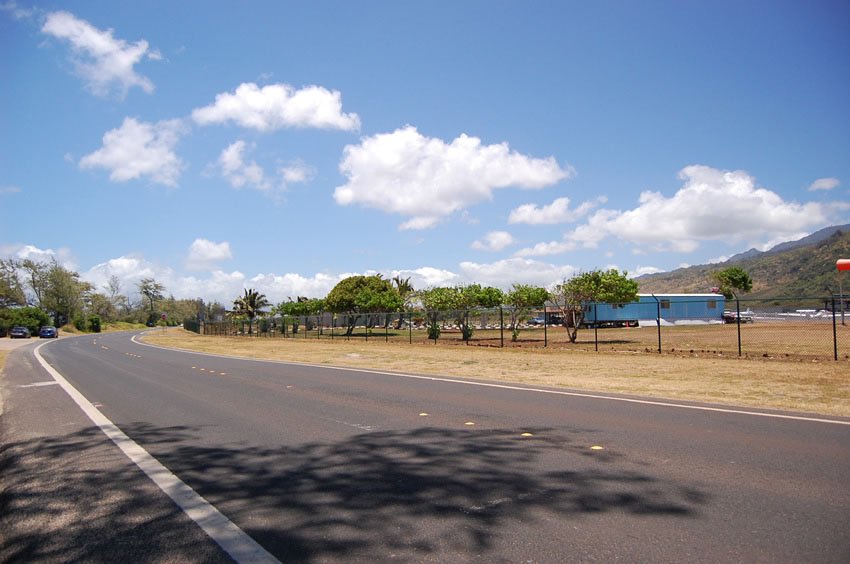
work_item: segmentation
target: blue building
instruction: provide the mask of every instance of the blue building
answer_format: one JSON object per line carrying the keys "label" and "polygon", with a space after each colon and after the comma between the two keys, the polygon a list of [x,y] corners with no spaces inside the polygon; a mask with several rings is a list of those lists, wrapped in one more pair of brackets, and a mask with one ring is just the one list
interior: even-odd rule
{"label": "blue building", "polygon": [[589,327],[600,326],[635,326],[642,322],[655,324],[659,316],[663,324],[684,324],[697,322],[714,323],[721,323],[726,299],[721,294],[705,294],[638,294],[638,301],[622,304],[592,303],[586,304],[584,308],[584,325]]}

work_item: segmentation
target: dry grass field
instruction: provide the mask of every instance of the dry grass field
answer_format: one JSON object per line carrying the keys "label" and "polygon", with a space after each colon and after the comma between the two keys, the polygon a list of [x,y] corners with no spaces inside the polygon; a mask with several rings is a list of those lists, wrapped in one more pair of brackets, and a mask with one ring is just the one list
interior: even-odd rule
{"label": "dry grass field", "polygon": [[[664,350],[676,349],[676,353],[643,352],[657,350],[657,332],[646,329],[605,330],[606,340],[616,341],[617,351],[601,346],[599,352],[593,352],[593,331],[582,331],[582,343],[576,348],[550,341],[550,347],[532,346],[497,347],[460,345],[447,338],[435,345],[419,337],[411,346],[409,339],[395,338],[386,343],[382,333],[374,332],[371,339],[317,338],[216,337],[199,335],[179,329],[152,332],[143,337],[146,342],[169,347],[234,356],[383,370],[408,373],[452,376],[601,392],[609,392],[741,406],[796,411],[850,417],[850,362],[784,354],[778,348],[774,353],[740,358],[737,354],[737,332],[732,333],[734,354],[720,351],[719,343],[727,343],[735,325],[717,325],[716,330],[717,346],[695,341],[696,331],[669,332],[676,337],[675,344],[665,345]],[[775,337],[765,329],[762,337],[767,344]]]}

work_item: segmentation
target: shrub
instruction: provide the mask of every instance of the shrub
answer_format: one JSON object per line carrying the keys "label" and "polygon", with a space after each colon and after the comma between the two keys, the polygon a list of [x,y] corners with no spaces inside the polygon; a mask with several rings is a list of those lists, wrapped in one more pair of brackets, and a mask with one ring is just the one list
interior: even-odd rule
{"label": "shrub", "polygon": [[90,315],[88,318],[88,329],[90,332],[99,333],[101,332],[101,320],[100,316],[96,315]]}
{"label": "shrub", "polygon": [[438,339],[440,335],[441,331],[440,325],[436,317],[435,313],[433,317],[428,319],[427,324],[427,328],[428,338],[434,340]]}
{"label": "shrub", "polygon": [[74,317],[73,322],[74,327],[78,330],[84,332],[87,330],[86,323],[86,319],[82,315],[78,315]]}
{"label": "shrub", "polygon": [[24,307],[22,308],[8,308],[0,310],[0,332],[3,336],[11,328],[15,326],[23,326],[28,328],[32,334],[37,334],[41,326],[51,325],[51,320],[48,314],[39,308],[33,307]]}

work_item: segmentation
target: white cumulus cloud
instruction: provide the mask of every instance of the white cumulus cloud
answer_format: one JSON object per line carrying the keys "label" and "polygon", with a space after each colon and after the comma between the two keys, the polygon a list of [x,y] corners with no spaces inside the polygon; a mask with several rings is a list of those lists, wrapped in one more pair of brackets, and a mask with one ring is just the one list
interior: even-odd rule
{"label": "white cumulus cloud", "polygon": [[210,270],[217,264],[222,261],[232,259],[232,254],[229,242],[216,243],[212,241],[202,238],[197,238],[190,246],[186,263],[186,268],[193,271]]}
{"label": "white cumulus cloud", "polygon": [[234,188],[241,188],[247,184],[261,190],[267,190],[272,186],[266,178],[263,168],[253,161],[245,163],[244,156],[247,145],[245,141],[240,140],[231,144],[221,152],[217,162],[223,176]]}
{"label": "white cumulus cloud", "polygon": [[355,204],[409,217],[400,227],[404,229],[422,229],[431,227],[447,216],[483,201],[491,200],[495,189],[510,187],[537,189],[552,185],[573,175],[571,167],[561,167],[553,157],[534,158],[512,151],[506,143],[483,145],[480,139],[463,134],[449,143],[440,139],[424,137],[411,125],[392,132],[362,138],[360,145],[346,145],[339,170],[348,178],[346,184],[335,189],[334,198],[339,205]]}
{"label": "white cumulus cloud", "polygon": [[315,173],[314,169],[302,161],[297,160],[285,166],[280,166],[277,171],[277,175],[268,176],[263,168],[256,161],[247,159],[247,153],[255,148],[242,140],[239,140],[226,147],[220,154],[214,166],[229,183],[235,188],[251,187],[265,192],[285,190],[291,184],[310,182]]}
{"label": "white cumulus cloud", "polygon": [[87,88],[97,96],[106,96],[116,87],[123,97],[131,87],[139,87],[147,93],[153,92],[155,86],[148,78],[135,72],[135,66],[145,58],[159,60],[161,57],[157,51],[150,52],[148,42],[142,39],[134,43],[129,43],[124,40],[115,38],[111,29],[102,30],[66,11],[48,13],[41,31],[46,34],[70,43],[73,53],[72,61],[76,71],[87,83]]}
{"label": "white cumulus cloud", "polygon": [[542,256],[562,254],[573,250],[577,248],[577,244],[575,242],[563,240],[565,241],[555,241],[538,243],[531,247],[522,249],[516,252],[515,256],[519,257]]}
{"label": "white cumulus cloud", "polygon": [[146,176],[154,182],[169,186],[176,186],[184,164],[174,151],[176,145],[185,129],[179,120],[170,120],[153,123],[142,122],[132,118],[125,118],[120,127],[109,131],[103,136],[103,146],[96,151],[83,157],[78,163],[81,169],[100,168],[110,170],[110,180],[120,182],[136,179]]}
{"label": "white cumulus cloud", "polygon": [[43,249],[31,244],[11,244],[9,245],[0,245],[0,257],[12,257],[23,260],[28,259],[35,262],[44,263],[55,261],[62,266],[70,270],[75,270],[76,266],[70,249],[63,247],[55,250],[51,248]]}
{"label": "white cumulus cloud", "polygon": [[476,283],[498,287],[507,291],[513,283],[535,285],[549,288],[558,283],[575,275],[579,270],[569,265],[557,265],[524,258],[515,257],[490,263],[460,262],[460,268],[464,279],[470,283]]}
{"label": "white cumulus cloud", "polygon": [[832,190],[840,185],[839,179],[835,178],[821,178],[814,181],[808,188],[809,191],[820,191],[818,190],[827,191]]}
{"label": "white cumulus cloud", "polygon": [[288,127],[307,128],[334,129],[353,131],[359,130],[360,120],[356,113],[342,113],[341,92],[331,91],[319,86],[308,86],[298,90],[288,84],[274,84],[261,87],[254,83],[243,83],[232,92],[218,94],[213,104],[193,110],[192,117],[200,125],[233,122],[243,127],[264,131],[271,131]]}
{"label": "white cumulus cloud", "polygon": [[300,161],[295,161],[289,165],[282,167],[279,171],[285,185],[299,183],[304,183],[310,181],[315,174],[315,170],[310,166]]}
{"label": "white cumulus cloud", "polygon": [[572,223],[584,216],[593,209],[606,202],[607,198],[601,197],[593,201],[585,202],[574,209],[570,209],[570,199],[566,197],[556,198],[551,204],[539,207],[534,204],[524,204],[511,211],[508,221],[511,224],[517,224],[546,225],[551,224]]}
{"label": "white cumulus cloud", "polygon": [[509,233],[504,231],[493,231],[486,234],[481,240],[477,240],[472,243],[471,247],[476,250],[491,251],[499,251],[515,243],[513,236]]}
{"label": "white cumulus cloud", "polygon": [[701,165],[694,165],[683,168],[678,176],[685,184],[670,198],[658,192],[646,191],[640,195],[637,208],[625,211],[605,209],[599,210],[589,217],[587,222],[564,236],[565,244],[580,243],[593,248],[605,239],[611,237],[659,251],[691,252],[698,248],[701,241],[722,241],[733,243],[748,241],[783,240],[813,228],[829,224],[831,207],[818,203],[800,203],[786,201],[773,191],[757,186],[754,178],[744,171],[727,171]]}

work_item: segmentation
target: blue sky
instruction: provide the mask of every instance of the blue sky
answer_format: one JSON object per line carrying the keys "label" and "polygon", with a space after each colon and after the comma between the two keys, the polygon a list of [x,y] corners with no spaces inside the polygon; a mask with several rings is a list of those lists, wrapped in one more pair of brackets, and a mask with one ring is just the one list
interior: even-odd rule
{"label": "blue sky", "polygon": [[0,18],[0,257],[55,258],[100,288],[114,274],[129,295],[142,277],[155,276],[173,296],[230,302],[246,287],[260,289],[274,302],[301,295],[322,297],[343,277],[359,272],[410,277],[416,288],[474,282],[508,288],[514,282],[549,285],[590,269],[615,267],[634,275],[717,261],[752,247],[763,248],[850,220],[850,8],[849,2],[718,1],[565,2],[444,1],[428,2],[2,2]]}

